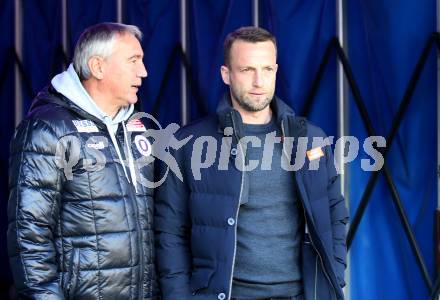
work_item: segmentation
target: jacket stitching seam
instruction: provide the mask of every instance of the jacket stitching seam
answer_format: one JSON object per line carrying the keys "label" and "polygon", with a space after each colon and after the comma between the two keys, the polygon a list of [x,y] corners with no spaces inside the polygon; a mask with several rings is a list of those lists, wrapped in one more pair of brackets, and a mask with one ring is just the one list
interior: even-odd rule
{"label": "jacket stitching seam", "polygon": [[[97,263],[98,269],[99,269],[97,274],[98,280],[98,284],[97,288],[98,292],[98,299],[101,299],[101,283],[100,272],[101,274],[100,268],[101,270],[100,261],[100,250],[98,238],[98,233],[96,225],[96,220],[94,204],[94,200],[92,196],[92,191],[90,181],[91,181],[90,174],[91,173],[87,172],[88,182],[89,191],[90,195],[90,200],[92,208],[93,219],[93,223],[95,231],[96,244],[97,256]],[[81,144],[81,148],[84,154],[84,146],[85,145]]]}
{"label": "jacket stitching seam", "polygon": [[[129,236],[130,262],[131,267],[133,264],[133,253],[132,244],[131,246],[132,237],[131,232],[135,230],[129,230],[125,231],[127,232]],[[122,200],[124,205],[125,222],[127,226],[127,228],[130,228],[129,221],[128,223],[128,218],[126,202],[126,195],[124,195]],[[133,293],[133,281],[132,283],[133,277],[133,268],[131,268],[130,273],[130,294],[132,299]],[[117,174],[119,175],[118,168],[117,170],[117,165],[114,163],[113,158],[114,153],[110,148],[110,152],[112,156],[112,160],[114,168]],[[122,195],[123,189],[120,180],[118,180],[119,186]]]}

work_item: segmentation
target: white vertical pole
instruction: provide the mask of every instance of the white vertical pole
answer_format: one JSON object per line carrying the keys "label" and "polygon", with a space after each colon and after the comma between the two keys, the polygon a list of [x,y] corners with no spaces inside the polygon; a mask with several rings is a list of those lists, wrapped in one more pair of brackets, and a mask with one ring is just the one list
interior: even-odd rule
{"label": "white vertical pole", "polygon": [[[23,32],[22,27],[22,0],[15,0],[14,13],[14,27],[15,31],[14,44],[18,59],[22,62],[22,36]],[[22,84],[19,67],[16,62],[14,69],[14,81],[15,103],[15,127],[19,124],[23,117],[23,105]]]}
{"label": "white vertical pole", "polygon": [[[69,57],[68,49],[68,45],[69,41],[68,42],[67,25],[67,0],[61,0],[61,23],[62,29],[61,27],[62,37],[62,48],[63,54],[67,57]],[[67,67],[63,61],[63,68],[66,69]]]}
{"label": "white vertical pole", "polygon": [[[182,60],[181,69],[181,125],[187,125],[189,117],[189,107],[187,89],[187,79],[185,67]],[[180,35],[182,48],[184,55],[188,55],[187,34],[187,4],[186,0],[180,0]]]}
{"label": "white vertical pole", "polygon": [[259,27],[259,0],[253,0],[252,3],[252,22],[253,26],[258,27]]}
{"label": "white vertical pole", "polygon": [[[347,106],[348,102],[347,100],[348,92],[347,81],[346,81],[342,64],[339,60],[338,62],[337,69],[337,108],[338,116],[337,120],[338,124],[338,136],[343,137],[347,135],[348,121]],[[337,28],[339,41],[347,56],[348,55],[346,39],[345,18],[345,6],[344,8],[345,0],[337,0]],[[344,194],[344,196],[348,196],[345,189],[346,183],[345,178],[347,178],[345,170],[341,175],[341,189]],[[345,152],[341,151],[340,153],[339,162],[341,165],[339,166],[342,171],[343,166],[342,163],[342,158]]]}
{"label": "white vertical pole", "polygon": [[[337,119],[338,127],[338,137],[344,137],[348,135],[348,90],[347,82],[344,75],[343,67],[340,61],[338,61],[337,68],[337,111],[338,115]],[[347,56],[348,56],[346,22],[346,4],[345,0],[337,0],[336,16],[337,26],[337,34],[339,41]],[[339,169],[343,171],[341,174],[341,190],[346,202],[347,207],[349,210],[349,182],[348,169],[343,164],[344,150],[339,153],[337,159],[339,163]],[[346,280],[347,284],[343,291],[346,296],[346,299],[350,299],[350,256],[347,256],[347,262],[348,266],[346,272]]]}
{"label": "white vertical pole", "polygon": [[123,11],[122,8],[122,0],[116,0],[117,19],[116,21],[119,23],[122,23],[123,22],[122,11]]}

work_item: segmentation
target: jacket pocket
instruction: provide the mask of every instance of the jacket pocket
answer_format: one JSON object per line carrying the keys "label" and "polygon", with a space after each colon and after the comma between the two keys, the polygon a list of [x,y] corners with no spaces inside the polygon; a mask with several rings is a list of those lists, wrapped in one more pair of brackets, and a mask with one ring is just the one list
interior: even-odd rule
{"label": "jacket pocket", "polygon": [[73,248],[71,252],[70,258],[69,261],[69,267],[67,275],[65,282],[64,292],[66,300],[67,299],[74,299],[75,293],[78,283],[79,272],[80,264],[80,250],[77,248]]}
{"label": "jacket pocket", "polygon": [[208,287],[211,279],[214,273],[214,269],[211,264],[210,260],[194,258],[193,265],[193,270],[191,275],[190,284],[191,290],[194,295],[199,291]]}

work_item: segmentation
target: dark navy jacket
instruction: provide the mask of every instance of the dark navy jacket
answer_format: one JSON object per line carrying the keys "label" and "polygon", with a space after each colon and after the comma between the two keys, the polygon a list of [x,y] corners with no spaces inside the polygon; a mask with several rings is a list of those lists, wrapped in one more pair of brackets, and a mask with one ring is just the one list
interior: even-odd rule
{"label": "dark navy jacket", "polygon": [[[191,141],[177,151],[171,151],[178,163],[183,176],[183,183],[171,170],[164,184],[159,188],[155,206],[155,219],[157,262],[161,287],[164,299],[230,299],[236,246],[236,226],[240,202],[246,201],[248,190],[247,173],[239,170],[236,165],[236,156],[242,155],[239,139],[243,136],[243,128],[240,114],[232,108],[229,97],[223,97],[216,114],[184,127],[177,133],[176,138],[180,140],[192,135]],[[306,232],[303,239],[302,252],[302,264],[305,298],[310,299],[343,299],[344,271],[346,264],[346,226],[348,215],[343,198],[340,192],[340,179],[336,172],[332,152],[330,146],[325,146],[317,170],[309,170],[309,160],[305,157],[305,164],[300,170],[291,173],[295,178],[306,221]],[[275,97],[271,105],[276,118],[282,129],[284,140],[288,137],[308,139],[307,150],[311,150],[313,137],[326,137],[322,130],[299,117],[283,102]],[[204,154],[207,167],[200,170],[200,181],[192,174],[191,161],[193,150],[204,146],[206,154],[207,145],[216,151],[216,157],[214,161]],[[298,143],[294,141],[291,160],[293,164]],[[226,153],[231,154],[224,171]],[[233,128],[232,136],[230,130],[224,128]]]}

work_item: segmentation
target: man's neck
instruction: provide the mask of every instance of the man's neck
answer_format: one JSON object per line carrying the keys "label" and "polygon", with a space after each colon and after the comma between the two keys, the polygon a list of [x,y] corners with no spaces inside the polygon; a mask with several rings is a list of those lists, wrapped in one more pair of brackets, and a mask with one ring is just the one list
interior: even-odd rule
{"label": "man's neck", "polygon": [[81,81],[85,89],[91,98],[102,111],[108,116],[112,118],[114,118],[118,112],[120,108],[120,107],[114,105],[110,105],[108,100],[104,93],[100,91],[100,90],[97,83],[92,81],[86,80],[85,81]]}
{"label": "man's neck", "polygon": [[233,105],[234,109],[238,111],[240,113],[242,120],[244,124],[266,124],[270,122],[272,117],[272,111],[270,107],[271,106],[268,106],[264,109],[260,111],[252,112],[254,111],[248,111],[244,109],[233,101]]}

